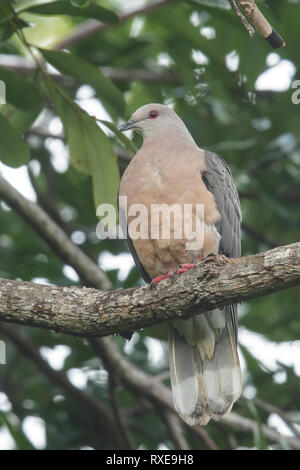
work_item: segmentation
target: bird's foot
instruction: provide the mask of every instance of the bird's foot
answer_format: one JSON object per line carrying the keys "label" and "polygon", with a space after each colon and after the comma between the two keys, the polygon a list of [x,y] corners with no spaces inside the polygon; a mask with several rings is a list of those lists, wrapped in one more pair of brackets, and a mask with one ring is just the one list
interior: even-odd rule
{"label": "bird's foot", "polygon": [[166,275],[161,275],[152,279],[151,283],[150,284],[150,289],[152,289],[161,281],[165,279],[171,279],[173,275],[174,274],[170,272]]}
{"label": "bird's foot", "polygon": [[172,274],[171,279],[175,280],[174,279],[175,275],[179,275],[191,269],[195,268],[195,264],[193,263],[185,263],[183,264],[179,264],[175,271]]}
{"label": "bird's foot", "polygon": [[166,275],[162,275],[155,278],[151,281],[150,285],[150,289],[152,289],[161,281],[165,279],[169,279],[173,282],[175,278],[176,275],[180,275],[189,270],[195,268],[195,264],[193,263],[186,263],[184,264],[179,264],[175,271],[171,273],[170,272]]}

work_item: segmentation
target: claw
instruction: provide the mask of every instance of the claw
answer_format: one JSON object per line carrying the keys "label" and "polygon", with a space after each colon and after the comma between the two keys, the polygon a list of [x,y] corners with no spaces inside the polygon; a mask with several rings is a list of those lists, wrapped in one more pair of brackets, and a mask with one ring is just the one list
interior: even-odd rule
{"label": "claw", "polygon": [[180,264],[177,268],[173,274],[173,276],[182,274],[183,273],[191,269],[195,268],[195,264],[193,263],[186,263],[184,264]]}

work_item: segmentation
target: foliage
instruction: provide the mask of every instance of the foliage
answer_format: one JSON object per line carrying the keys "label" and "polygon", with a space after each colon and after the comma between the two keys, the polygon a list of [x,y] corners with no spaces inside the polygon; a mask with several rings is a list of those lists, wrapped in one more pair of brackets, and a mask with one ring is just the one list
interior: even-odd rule
{"label": "foliage", "polygon": [[[7,104],[0,106],[0,160],[10,167],[26,166],[39,203],[54,217],[87,254],[95,260],[106,251],[117,257],[127,251],[125,245],[117,241],[99,241],[95,235],[96,218],[95,203],[116,201],[119,177],[128,162],[119,155],[132,148],[126,139],[119,140],[114,133],[115,127],[138,107],[149,102],[162,102],[172,105],[185,122],[199,146],[221,153],[229,164],[240,193],[244,220],[243,255],[270,249],[269,238],[281,245],[299,241],[300,214],[297,204],[300,198],[299,180],[300,174],[299,107],[292,103],[290,82],[281,91],[257,89],[257,79],[261,74],[271,72],[276,65],[293,64],[293,79],[299,79],[299,1],[264,2],[260,7],[272,24],[283,36],[287,46],[275,53],[258,33],[251,39],[224,1],[190,0],[163,5],[144,15],[117,22],[125,2],[112,1],[56,1],[46,5],[37,1],[2,1],[0,6],[0,77],[7,85]],[[116,446],[110,436],[97,436],[92,418],[68,393],[53,383],[27,357],[20,356],[16,347],[8,341],[7,366],[0,365],[0,387],[9,399],[12,408],[0,412],[0,429],[8,429],[19,449],[33,446],[22,431],[22,423],[27,416],[39,416],[46,424],[46,449],[111,448]],[[267,423],[268,413],[247,400],[250,392],[290,413],[300,410],[299,378],[295,369],[289,364],[277,363],[271,370],[255,357],[255,352],[243,345],[242,352],[245,362],[245,396],[234,409],[240,414],[258,422],[256,435],[231,428],[225,433],[220,425],[211,422],[206,429],[219,448],[266,446],[261,423]],[[13,279],[42,280],[59,285],[74,284],[61,260],[19,215],[0,203],[0,276]],[[299,308],[300,298],[299,289],[295,288],[243,304],[239,325],[243,330],[258,333],[274,344],[299,341],[300,331]],[[25,338],[39,348],[66,345],[69,349],[61,369],[72,378],[72,371],[80,370],[86,381],[85,391],[102,403],[111,404],[107,377],[86,340],[33,329],[15,327]],[[136,447],[154,449],[160,446],[174,447],[158,414],[151,410],[135,413],[136,395],[121,386],[116,397],[122,410],[127,413],[131,435]],[[154,329],[137,333],[129,345],[121,338],[115,339],[130,361],[150,374],[158,374],[168,369],[165,360],[150,362],[148,333],[157,335]],[[104,21],[107,25],[94,34],[70,44],[68,52],[56,50],[62,35],[67,36],[88,18]],[[140,282],[136,268],[132,268],[124,280],[115,268],[107,272],[115,288],[127,288]],[[33,129],[41,129],[50,134],[57,116],[62,120],[66,142],[60,145],[60,138],[37,136]],[[1,66],[9,55],[30,61],[33,67],[29,71]],[[93,88],[93,111],[81,108],[83,84]],[[113,132],[97,125],[97,105],[99,101],[113,123],[108,125]],[[185,434],[192,448],[206,448],[206,443],[198,440],[185,428]],[[124,70],[135,76],[139,69],[148,74],[148,80],[121,78]],[[44,59],[64,75],[62,80],[45,69]],[[52,32],[41,27],[45,19],[52,19]],[[67,164],[62,150],[67,143],[70,157]],[[273,75],[273,89],[282,76]],[[133,135],[134,145],[140,146],[140,137]],[[115,70],[113,82],[108,76]],[[38,39],[34,32],[40,27]]]}

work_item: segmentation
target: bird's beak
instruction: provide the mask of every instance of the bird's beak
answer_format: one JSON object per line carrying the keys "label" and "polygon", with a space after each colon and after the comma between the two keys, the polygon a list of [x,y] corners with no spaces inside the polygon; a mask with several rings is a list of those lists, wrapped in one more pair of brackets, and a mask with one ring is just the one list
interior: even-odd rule
{"label": "bird's beak", "polygon": [[128,120],[130,121],[121,124],[118,129],[119,132],[123,132],[132,128],[133,128],[136,122],[133,120]]}

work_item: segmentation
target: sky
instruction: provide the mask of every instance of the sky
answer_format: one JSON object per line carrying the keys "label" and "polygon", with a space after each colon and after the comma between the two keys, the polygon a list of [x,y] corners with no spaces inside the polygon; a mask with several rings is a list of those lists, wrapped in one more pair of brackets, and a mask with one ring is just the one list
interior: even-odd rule
{"label": "sky", "polygon": [[[296,374],[300,376],[300,341],[290,342],[284,342],[279,345],[266,340],[263,336],[240,328],[239,340],[251,353],[270,368],[276,371],[276,361],[289,365],[294,366]],[[257,90],[286,90],[290,88],[295,70],[294,65],[287,60],[281,60],[279,54],[273,52],[268,55],[266,63],[268,69],[258,77],[255,86]],[[27,198],[36,202],[36,197],[28,176],[27,170],[25,166],[18,169],[12,169],[0,163],[0,173]],[[125,253],[115,256],[108,252],[104,252],[99,255],[98,263],[103,270],[119,269],[119,279],[124,280],[134,263],[129,253]],[[45,446],[45,424],[42,419],[35,416],[28,416],[23,422],[23,430],[31,442],[40,450]],[[103,107],[93,96],[92,90],[87,86],[83,86],[79,89],[77,97],[78,102],[86,111],[100,119],[111,120]],[[62,141],[55,139],[47,139],[47,146],[51,153],[51,160],[56,170],[62,173],[67,171],[69,163],[68,152]],[[64,359],[70,353],[69,348],[64,345],[57,345],[54,349],[42,348],[41,353],[51,366],[58,370],[62,367]],[[149,355],[149,359],[153,364],[162,360],[164,351],[159,341],[149,338],[147,344]],[[67,373],[70,381],[78,388],[84,388],[87,382],[89,373],[78,369],[73,369]],[[3,426],[0,430],[0,450],[12,449],[14,444],[8,431]],[[272,415],[269,423],[283,433],[290,435],[290,431],[278,416]],[[227,65],[230,70],[235,70],[238,65],[238,55],[233,51],[227,58]],[[77,281],[78,277],[74,269],[69,266],[63,266],[64,274],[73,282]],[[0,392],[0,411],[9,411],[11,406],[4,393]],[[54,118],[51,123],[49,129],[54,134],[58,134],[62,131],[61,124],[58,118]],[[73,234],[73,242],[80,244],[84,241],[82,233]],[[31,162],[32,170],[38,174],[40,170],[39,162]],[[195,52],[195,61],[205,61],[205,56]],[[97,380],[105,380],[105,371],[100,371]],[[256,392],[252,390],[245,390],[245,394],[250,398]],[[277,381],[284,381],[286,377],[278,375]],[[46,279],[33,279],[38,282],[47,283]],[[162,63],[166,63],[168,59],[164,56],[160,59]],[[245,369],[243,358],[241,366]],[[139,26],[137,23],[134,27],[138,30]],[[127,347],[135,347],[129,343]],[[95,230],[97,221],[95,215]],[[203,34],[212,34],[207,31]],[[136,4],[142,4],[138,0]]]}

